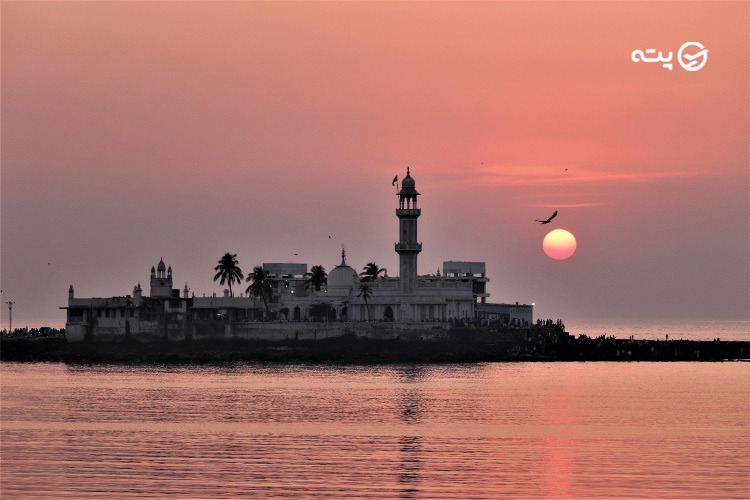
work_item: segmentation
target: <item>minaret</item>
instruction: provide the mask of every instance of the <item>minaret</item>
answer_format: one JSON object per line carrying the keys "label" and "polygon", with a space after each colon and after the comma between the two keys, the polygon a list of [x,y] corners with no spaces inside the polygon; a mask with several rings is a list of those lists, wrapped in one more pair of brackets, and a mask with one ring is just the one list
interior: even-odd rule
{"label": "minaret", "polygon": [[162,297],[164,298],[171,297],[173,280],[172,274],[170,265],[168,272],[162,257],[155,270],[152,266],[151,273],[151,282],[150,297]]}
{"label": "minaret", "polygon": [[401,189],[398,194],[399,200],[399,208],[395,211],[399,221],[399,230],[400,240],[395,245],[395,249],[400,257],[400,288],[402,293],[409,294],[414,291],[417,281],[417,257],[423,247],[417,240],[417,220],[422,210],[417,208],[417,198],[419,194],[415,188],[415,182],[407,166],[407,174],[402,183]]}

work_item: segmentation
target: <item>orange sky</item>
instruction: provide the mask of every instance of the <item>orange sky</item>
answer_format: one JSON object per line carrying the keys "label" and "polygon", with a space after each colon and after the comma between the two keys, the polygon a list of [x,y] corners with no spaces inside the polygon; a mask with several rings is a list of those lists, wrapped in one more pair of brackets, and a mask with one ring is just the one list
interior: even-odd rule
{"label": "orange sky", "polygon": [[[163,255],[181,286],[186,280],[196,294],[221,292],[211,279],[214,264],[225,251],[232,251],[246,269],[264,262],[297,261],[334,267],[343,242],[355,269],[373,260],[397,273],[395,197],[389,181],[410,166],[422,198],[420,273],[434,272],[443,260],[486,260],[493,301],[535,302],[537,316],[569,319],[748,318],[750,241],[748,165],[748,2],[698,2],[224,3],[2,2],[2,27],[2,301],[15,300],[14,321],[59,325],[70,283],[80,296],[126,295],[148,271]],[[710,51],[706,66],[697,72],[631,61],[632,50],[652,48],[675,52],[686,41],[699,41]],[[575,234],[579,248],[570,260],[553,262],[541,250],[544,234],[559,227]],[[532,222],[560,210],[548,227]]]}

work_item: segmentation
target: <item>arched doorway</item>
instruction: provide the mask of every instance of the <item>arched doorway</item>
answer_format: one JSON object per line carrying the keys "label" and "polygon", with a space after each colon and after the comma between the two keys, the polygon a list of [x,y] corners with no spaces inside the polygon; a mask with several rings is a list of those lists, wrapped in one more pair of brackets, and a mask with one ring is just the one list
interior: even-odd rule
{"label": "arched doorway", "polygon": [[344,322],[348,321],[348,308],[345,304],[341,309],[340,312],[339,319]]}
{"label": "arched doorway", "polygon": [[392,308],[390,305],[386,307],[384,311],[384,319],[387,321],[394,321],[394,313]]}

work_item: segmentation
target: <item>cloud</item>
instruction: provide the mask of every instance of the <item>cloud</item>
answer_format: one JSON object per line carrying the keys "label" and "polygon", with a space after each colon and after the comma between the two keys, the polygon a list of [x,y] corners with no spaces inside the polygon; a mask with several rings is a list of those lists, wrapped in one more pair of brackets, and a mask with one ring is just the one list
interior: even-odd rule
{"label": "cloud", "polygon": [[470,169],[454,169],[450,173],[442,171],[440,180],[431,179],[423,185],[432,189],[453,188],[458,186],[509,187],[520,187],[591,186],[609,186],[633,183],[651,182],[663,179],[674,179],[702,175],[697,171],[626,171],[598,170],[570,165],[546,165],[503,164],[490,166],[484,165]]}
{"label": "cloud", "polygon": [[622,171],[618,172],[586,169],[572,166],[504,165],[498,165],[493,167],[481,169],[476,175],[466,178],[466,182],[490,185],[523,186],[556,185],[609,184],[647,182],[660,179],[688,177],[700,174],[695,171],[668,171],[632,172]]}
{"label": "cloud", "polygon": [[526,205],[527,207],[546,208],[572,208],[593,207],[602,206],[606,203],[598,202],[585,202],[583,203],[561,204],[536,204]]}

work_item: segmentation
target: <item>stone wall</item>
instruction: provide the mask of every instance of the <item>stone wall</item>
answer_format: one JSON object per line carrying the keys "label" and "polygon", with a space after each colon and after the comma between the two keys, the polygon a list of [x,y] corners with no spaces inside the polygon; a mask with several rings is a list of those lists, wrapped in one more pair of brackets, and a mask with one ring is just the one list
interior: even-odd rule
{"label": "stone wall", "polygon": [[[353,335],[360,338],[418,340],[440,340],[449,338],[453,329],[449,323],[439,322],[382,323],[356,322],[327,323],[305,322],[265,322],[253,323],[247,322],[225,323],[210,321],[174,321],[167,323],[163,321],[144,322],[135,320],[130,327],[130,334],[133,339],[143,342],[162,341],[166,339],[177,342],[187,340],[238,339],[278,341],[295,339],[300,340],[316,340]],[[66,333],[67,340],[73,342],[86,341],[88,332],[91,339],[97,341],[114,341],[126,338],[125,326],[104,325],[70,324]]]}

